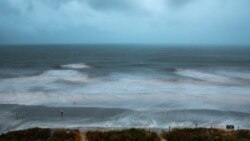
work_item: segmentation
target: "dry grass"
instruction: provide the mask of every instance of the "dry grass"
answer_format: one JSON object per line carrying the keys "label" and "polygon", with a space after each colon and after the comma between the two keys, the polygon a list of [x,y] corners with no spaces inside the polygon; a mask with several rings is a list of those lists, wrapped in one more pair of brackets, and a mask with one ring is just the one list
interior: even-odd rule
{"label": "dry grass", "polygon": [[10,133],[0,135],[0,141],[80,141],[78,131],[74,130],[68,131],[63,129],[59,130],[44,129],[38,128],[34,128],[32,129],[27,129],[27,130],[8,132]]}
{"label": "dry grass", "polygon": [[129,130],[115,131],[109,131],[105,132],[97,131],[91,131],[87,132],[86,136],[87,136],[88,141],[160,141],[160,139],[158,135],[154,132],[147,131],[142,129],[127,129]]}
{"label": "dry grass", "polygon": [[[229,131],[218,129],[207,129],[203,128],[191,129],[175,129],[170,132],[164,132],[160,135],[155,132],[150,131],[142,129],[130,129],[118,131],[104,131],[106,132],[98,131],[89,131],[85,133],[81,133],[77,130],[54,129],[50,129],[32,128],[34,129],[29,129],[21,131],[15,131],[0,135],[0,141],[81,141],[86,138],[89,141],[160,141],[162,137],[168,141],[250,141],[250,130]],[[84,134],[84,139],[83,137]]]}
{"label": "dry grass", "polygon": [[172,131],[169,133],[163,133],[162,135],[166,140],[171,141],[250,141],[250,130],[229,131],[217,129],[212,129],[198,128],[196,129],[176,129]]}

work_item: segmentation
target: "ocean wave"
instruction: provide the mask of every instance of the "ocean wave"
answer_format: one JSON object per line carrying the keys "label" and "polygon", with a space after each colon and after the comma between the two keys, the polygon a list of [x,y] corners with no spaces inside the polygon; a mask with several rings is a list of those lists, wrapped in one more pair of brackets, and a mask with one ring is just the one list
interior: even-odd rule
{"label": "ocean wave", "polygon": [[154,110],[146,111],[136,111],[128,113],[125,115],[120,116],[120,118],[116,118],[109,122],[110,127],[114,126],[125,127],[139,127],[168,128],[169,126],[174,127],[193,127],[196,123],[200,125],[198,126],[205,127],[210,127],[211,125],[219,127],[223,127],[227,124],[233,124],[248,128],[250,127],[250,124],[248,120],[250,118],[250,114],[248,113],[229,111],[225,111],[205,109],[180,109],[182,110],[177,110],[163,111],[165,110],[157,111],[152,111]]}
{"label": "ocean wave", "polygon": [[61,65],[62,68],[69,69],[88,69],[92,68],[88,65],[83,63],[77,63],[75,64],[71,64]]}
{"label": "ocean wave", "polygon": [[[91,107],[58,107],[32,106],[10,105],[0,105],[2,107],[0,110],[0,118],[2,122],[0,122],[0,133],[9,130],[13,130],[27,128],[38,127],[79,127],[80,124],[82,128],[93,128],[97,127],[104,128],[129,128],[133,127],[146,128],[168,128],[170,125],[172,129],[173,128],[180,127],[180,128],[187,127],[194,127],[196,123],[200,127],[208,127],[212,126],[215,127],[224,128],[228,124],[232,124],[241,128],[250,128],[249,117],[250,119],[250,113],[239,112],[231,111],[225,111],[205,109],[193,109],[167,110],[156,111],[152,110],[148,111],[140,111],[124,109],[115,108]],[[63,110],[65,115],[63,119],[61,118],[60,113],[61,110]]]}
{"label": "ocean wave", "polygon": [[137,73],[114,73],[104,78],[100,77],[91,78],[85,73],[74,70],[48,70],[36,76],[8,79],[0,81],[0,91],[1,95],[0,104],[11,104],[32,105],[71,106],[88,106],[111,107],[134,109],[162,109],[191,108],[212,108],[225,110],[232,109],[242,111],[249,111],[249,108],[241,108],[249,106],[249,87],[235,86],[233,87],[225,85],[212,85],[213,83],[200,83],[189,81],[181,81],[186,78],[177,76],[180,81],[161,81],[158,80],[159,77],[164,77],[168,80],[168,76],[157,76],[152,76],[151,74]]}
{"label": "ocean wave", "polygon": [[41,74],[40,77],[48,78],[52,79],[63,80],[73,82],[86,82],[88,79],[87,75],[83,75],[83,74],[74,70],[51,70],[47,71]]}
{"label": "ocean wave", "polygon": [[35,105],[47,105],[70,104],[74,104],[75,101],[79,101],[76,99],[81,97],[78,95],[79,91],[74,93],[78,93],[74,95],[67,95],[76,89],[83,86],[79,85],[85,84],[92,81],[92,79],[88,77],[88,75],[84,73],[73,70],[48,70],[38,75],[14,78],[4,79],[0,81],[0,92],[1,96],[0,103],[10,104]]}
{"label": "ocean wave", "polygon": [[218,74],[226,77],[237,78],[248,80],[250,80],[250,71],[243,71],[235,70],[237,71],[233,70],[226,70],[228,71],[224,70],[219,70],[215,72]]}
{"label": "ocean wave", "polygon": [[176,75],[177,73],[178,75],[194,79],[203,81],[214,82],[223,83],[227,82],[225,83],[232,81],[232,78],[228,77],[223,75],[217,74],[212,71],[197,70],[193,69],[179,69],[176,71]]}

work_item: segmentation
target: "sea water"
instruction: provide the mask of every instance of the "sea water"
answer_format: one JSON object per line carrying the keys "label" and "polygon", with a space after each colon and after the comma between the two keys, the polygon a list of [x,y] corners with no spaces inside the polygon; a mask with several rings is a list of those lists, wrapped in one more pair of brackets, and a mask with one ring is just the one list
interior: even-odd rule
{"label": "sea water", "polygon": [[[227,124],[233,124],[242,128],[250,128],[250,48],[244,47],[228,47],[204,46],[200,47],[184,46],[144,45],[24,45],[20,46],[0,46],[0,132],[11,130],[35,127],[71,127],[94,128],[128,128],[132,127],[151,128],[186,127],[193,127],[197,124],[203,127],[223,127]],[[60,115],[60,110],[64,110],[64,117]]]}

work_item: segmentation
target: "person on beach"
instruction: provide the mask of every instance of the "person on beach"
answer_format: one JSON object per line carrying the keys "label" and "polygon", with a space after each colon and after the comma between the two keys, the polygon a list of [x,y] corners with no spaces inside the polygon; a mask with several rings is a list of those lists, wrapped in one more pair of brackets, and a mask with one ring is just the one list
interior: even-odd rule
{"label": "person on beach", "polygon": [[60,114],[61,112],[61,117],[65,116],[64,115],[64,113],[62,109],[61,111]]}
{"label": "person on beach", "polygon": [[196,129],[198,127],[198,123],[196,123],[195,126]]}

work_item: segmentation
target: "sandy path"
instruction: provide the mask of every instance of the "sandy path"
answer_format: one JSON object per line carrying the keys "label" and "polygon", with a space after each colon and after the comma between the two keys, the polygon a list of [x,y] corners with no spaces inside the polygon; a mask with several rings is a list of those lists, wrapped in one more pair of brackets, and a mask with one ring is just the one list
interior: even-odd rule
{"label": "sandy path", "polygon": [[[88,141],[86,137],[86,133],[84,132],[79,132],[80,141]],[[160,133],[157,133],[157,134],[160,138],[161,141],[165,141],[167,140],[163,138]]]}
{"label": "sandy path", "polygon": [[82,132],[78,133],[80,134],[80,141],[87,141],[86,137],[86,133]]}

